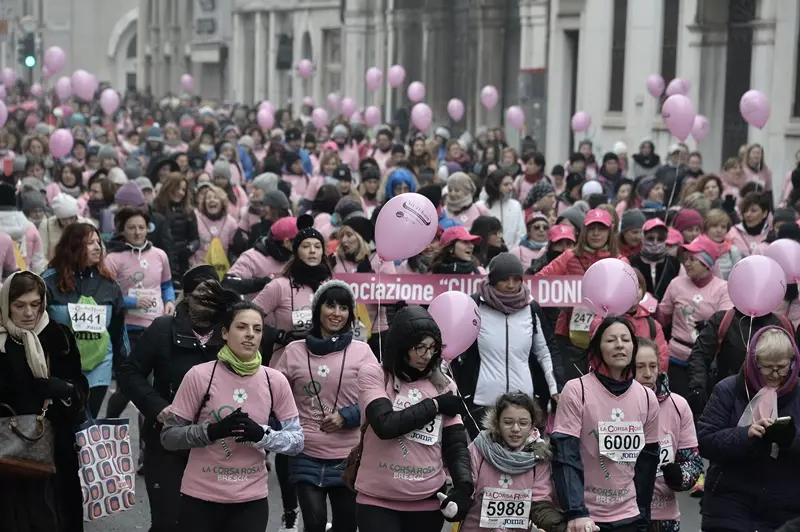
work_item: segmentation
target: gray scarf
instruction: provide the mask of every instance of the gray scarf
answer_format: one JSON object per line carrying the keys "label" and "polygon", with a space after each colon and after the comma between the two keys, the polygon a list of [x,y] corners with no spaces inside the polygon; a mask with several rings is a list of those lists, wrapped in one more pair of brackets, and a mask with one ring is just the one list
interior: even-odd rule
{"label": "gray scarf", "polygon": [[486,460],[496,469],[504,473],[511,475],[515,475],[524,473],[533,469],[540,458],[534,452],[526,451],[514,451],[510,450],[501,444],[493,441],[488,430],[482,430],[473,443]]}

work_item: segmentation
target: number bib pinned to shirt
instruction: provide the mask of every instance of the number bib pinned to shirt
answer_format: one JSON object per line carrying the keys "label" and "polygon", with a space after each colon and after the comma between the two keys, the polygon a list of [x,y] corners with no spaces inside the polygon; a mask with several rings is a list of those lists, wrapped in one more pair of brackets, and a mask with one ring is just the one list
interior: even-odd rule
{"label": "number bib pinned to shirt", "polygon": [[480,527],[489,529],[528,528],[532,497],[532,490],[515,490],[499,488],[484,488],[480,518]]}
{"label": "number bib pinned to shirt", "polygon": [[598,422],[598,442],[600,454],[618,463],[635,463],[640,451],[644,448],[645,442],[643,423],[639,421],[626,422],[622,421],[615,422]]}
{"label": "number bib pinned to shirt", "polygon": [[292,323],[292,330],[299,332],[306,332],[312,328],[312,310],[308,308],[297,310],[293,310],[291,315]]}
{"label": "number bib pinned to shirt", "polygon": [[667,433],[659,442],[659,465],[656,477],[662,477],[663,473],[660,467],[674,462],[675,458],[674,448],[671,436]]}
{"label": "number bib pinned to shirt", "polygon": [[138,298],[148,298],[152,300],[150,307],[143,309],[138,308],[134,309],[129,309],[127,313],[139,315],[154,316],[159,316],[163,314],[163,305],[160,290],[153,289],[131,288],[128,294],[131,297]]}
{"label": "number bib pinned to shirt", "polygon": [[[441,414],[437,414],[435,418],[428,423],[423,428],[413,430],[404,436],[407,440],[429,446],[435,445],[439,442],[442,425],[442,418]],[[409,397],[403,396],[396,396],[393,407],[395,411],[400,411],[422,400],[412,402]]]}
{"label": "number bib pinned to shirt", "polygon": [[91,371],[101,364],[108,354],[110,339],[106,326],[108,308],[104,305],[97,305],[93,297],[81,296],[77,303],[68,303],[68,310],[70,321],[70,325],[73,331],[81,359],[81,363],[83,371]]}
{"label": "number bib pinned to shirt", "polygon": [[590,340],[589,335],[590,327],[595,313],[588,309],[583,307],[575,307],[572,312],[569,325],[569,334],[570,340],[574,346],[585,349],[587,348]]}
{"label": "number bib pinned to shirt", "polygon": [[74,332],[102,333],[106,331],[107,306],[101,305],[76,303],[78,304],[68,303],[68,309],[72,326]]}

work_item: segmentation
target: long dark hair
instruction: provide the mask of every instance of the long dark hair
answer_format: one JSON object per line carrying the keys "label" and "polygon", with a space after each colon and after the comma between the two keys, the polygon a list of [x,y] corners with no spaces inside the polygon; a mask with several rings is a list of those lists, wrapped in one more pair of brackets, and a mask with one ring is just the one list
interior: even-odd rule
{"label": "long dark hair", "polygon": [[487,195],[486,206],[490,209],[496,202],[500,202],[502,199],[502,195],[500,189],[502,183],[505,178],[509,177],[507,173],[501,170],[495,170],[488,175],[484,184],[484,189]]}
{"label": "long dark hair", "polygon": [[470,234],[482,237],[481,241],[476,247],[476,255],[478,259],[485,267],[488,263],[493,257],[489,257],[489,235],[494,233],[503,231],[502,223],[498,219],[491,216],[480,216],[474,221],[470,230]]}
{"label": "long dark hair", "polygon": [[[73,223],[65,228],[55,249],[53,258],[48,266],[56,270],[56,285],[59,291],[65,294],[73,292],[76,287],[76,274],[86,269],[88,260],[87,247],[92,234],[97,234],[102,249],[103,240],[99,231],[94,225],[87,223]],[[103,247],[101,254],[100,262],[95,266],[100,276],[109,280],[114,280],[114,276],[104,264],[105,251]]]}
{"label": "long dark hair", "polygon": [[633,346],[631,361],[629,365],[623,372],[622,377],[626,380],[632,378],[635,374],[636,356],[638,349],[638,340],[633,327],[630,321],[624,317],[620,316],[610,316],[603,319],[594,333],[586,350],[585,355],[591,370],[596,371],[602,366],[605,366],[601,349],[602,337],[605,331],[613,325],[618,323],[622,324],[628,329]]}

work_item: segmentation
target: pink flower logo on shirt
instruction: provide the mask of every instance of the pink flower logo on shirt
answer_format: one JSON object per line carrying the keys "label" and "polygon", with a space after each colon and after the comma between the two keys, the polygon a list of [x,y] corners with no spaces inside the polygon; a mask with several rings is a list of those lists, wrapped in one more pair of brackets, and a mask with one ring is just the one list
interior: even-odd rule
{"label": "pink flower logo on shirt", "polygon": [[611,413],[612,422],[613,421],[619,422],[624,420],[625,415],[621,408],[614,408]]}
{"label": "pink flower logo on shirt", "polygon": [[237,403],[242,404],[248,397],[247,393],[245,389],[235,389],[233,393],[233,398]]}
{"label": "pink flower logo on shirt", "polygon": [[421,391],[415,388],[409,391],[408,398],[409,396],[409,401],[413,404],[419,403],[422,399],[422,395]]}
{"label": "pink flower logo on shirt", "polygon": [[507,489],[508,488],[513,484],[513,480],[511,476],[507,474],[502,474],[499,478],[499,485],[503,488]]}
{"label": "pink flower logo on shirt", "polygon": [[317,374],[322,377],[327,377],[330,373],[330,368],[326,365],[320,365],[317,370]]}

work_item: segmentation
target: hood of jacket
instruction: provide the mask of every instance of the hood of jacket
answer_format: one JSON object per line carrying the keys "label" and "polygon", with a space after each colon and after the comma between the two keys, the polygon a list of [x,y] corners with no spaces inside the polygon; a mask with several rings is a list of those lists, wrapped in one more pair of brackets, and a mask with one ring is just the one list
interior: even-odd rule
{"label": "hood of jacket", "polygon": [[21,211],[15,210],[0,210],[0,227],[2,227],[2,231],[9,235],[14,241],[19,241],[24,237],[30,222]]}
{"label": "hood of jacket", "polygon": [[288,262],[292,255],[292,251],[282,246],[276,241],[268,235],[266,235],[259,238],[256,242],[253,247],[264,256],[272,258],[279,262],[284,263]]}
{"label": "hood of jacket", "polygon": [[[552,459],[552,451],[549,440],[538,435],[538,429],[534,428],[539,437],[530,437],[521,450],[527,452],[532,452],[536,454],[539,459],[550,462]],[[499,422],[496,409],[493,407],[486,410],[483,420],[483,425],[490,433],[492,440],[496,442],[501,441]]]}
{"label": "hood of jacket", "polygon": [[[382,366],[394,375],[404,380],[417,380],[408,376],[420,373],[408,365],[406,358],[407,352],[418,340],[421,335],[428,335],[434,338],[440,346],[442,341],[441,331],[435,321],[425,309],[419,306],[407,306],[397,312],[385,342],[383,343]],[[446,379],[440,369],[441,355],[440,353],[431,359],[427,370],[419,378],[430,378],[436,384],[435,378]]]}
{"label": "hood of jacket", "polygon": [[116,235],[106,243],[107,253],[117,253],[127,251],[132,251],[143,252],[152,248],[152,243],[147,240],[142,248],[137,248],[127,243],[124,239],[124,235]]}

